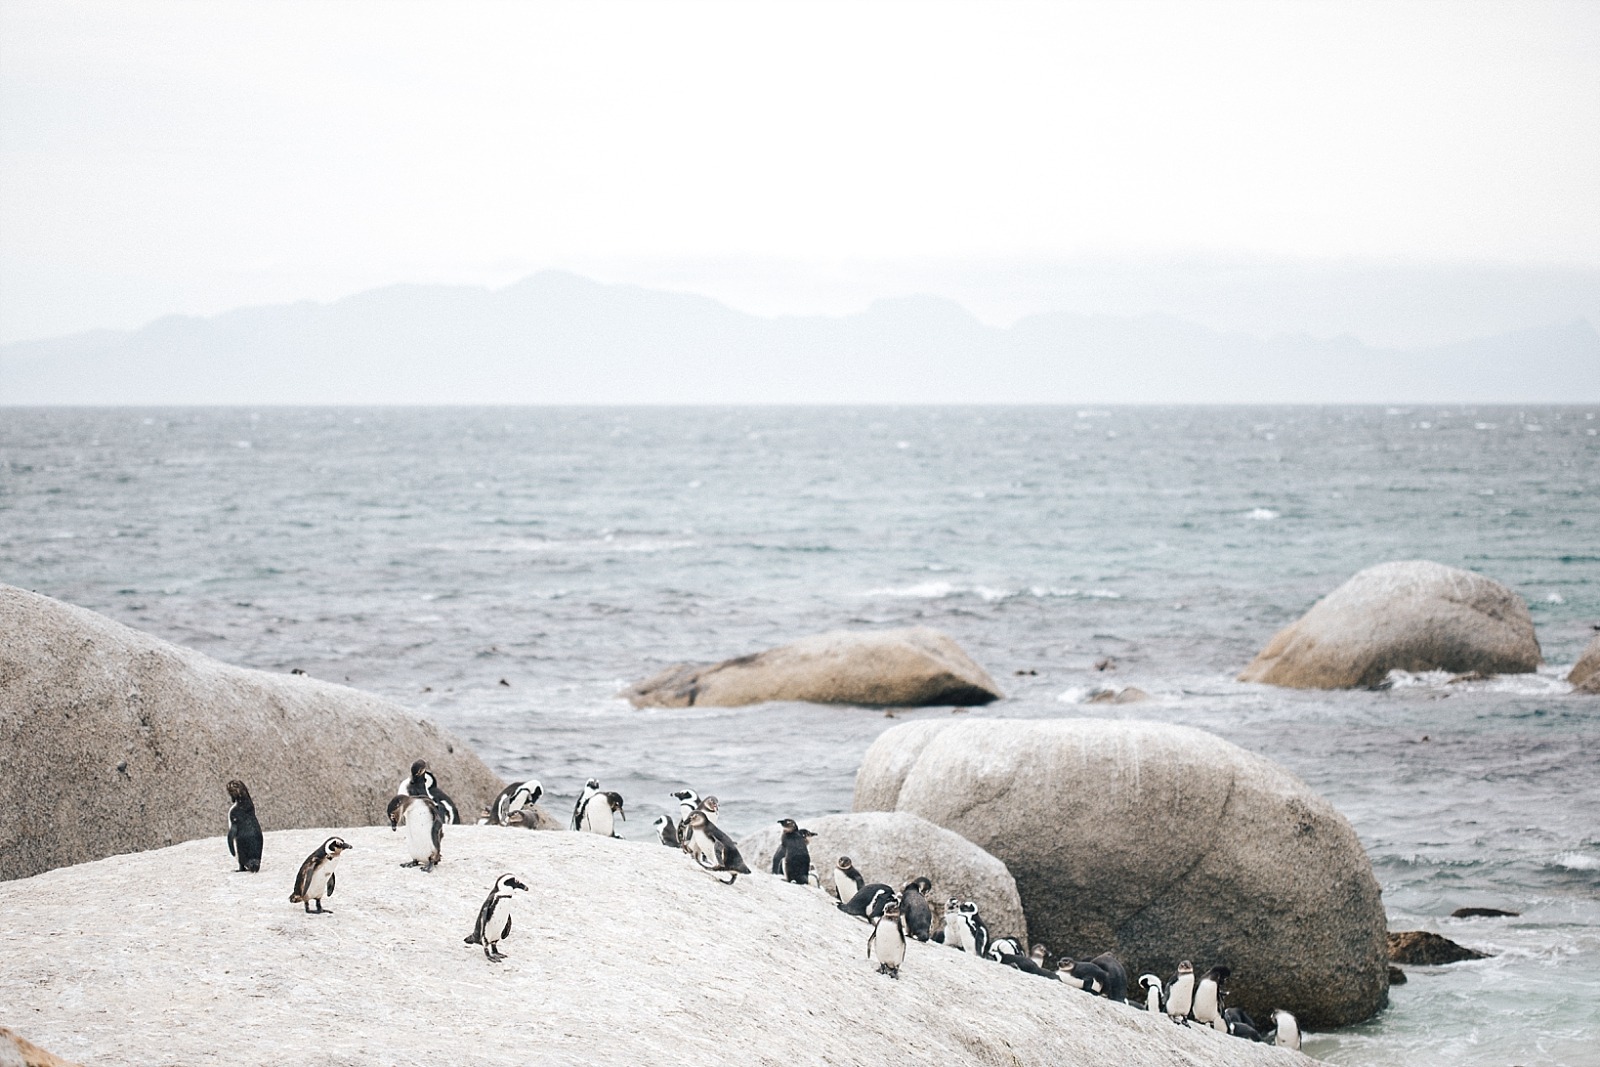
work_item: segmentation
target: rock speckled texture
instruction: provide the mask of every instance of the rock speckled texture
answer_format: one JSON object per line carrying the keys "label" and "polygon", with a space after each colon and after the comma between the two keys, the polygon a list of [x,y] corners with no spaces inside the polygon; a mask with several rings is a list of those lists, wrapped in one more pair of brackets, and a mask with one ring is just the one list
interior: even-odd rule
{"label": "rock speckled texture", "polygon": [[1438,934],[1425,931],[1402,931],[1389,933],[1387,943],[1388,958],[1394,963],[1418,966],[1435,966],[1470,960],[1487,958],[1486,954],[1460,945]]}
{"label": "rock speckled texture", "polygon": [[467,821],[502,787],[498,777],[459,741],[406,709],[361,692],[304,677],[237,668],[144,634],[89,611],[0,584],[0,812],[0,879],[17,878],[55,867],[216,834],[227,827],[227,781],[239,777],[250,787],[263,829],[385,822],[385,806],[414,759],[426,758]]}
{"label": "rock speckled texture", "polygon": [[898,791],[897,807],[955,831],[1003,861],[1016,880],[1032,938],[1079,959],[1114,950],[1134,975],[1147,970],[1169,976],[1186,957],[1202,968],[1224,963],[1232,969],[1230,1002],[1259,1017],[1285,1007],[1312,1029],[1354,1023],[1375,1013],[1386,998],[1385,914],[1370,863],[1350,823],[1302,782],[1272,762],[1193,728],[1137,721],[980,719],[946,725],[930,735],[913,723],[885,731],[869,750],[857,783],[857,797],[886,794],[870,781],[871,768],[900,768],[887,749],[920,748]]}
{"label": "rock speckled texture", "polygon": [[836,631],[808,637],[781,647],[713,664],[679,664],[631,687],[622,694],[637,706],[739,706],[771,701],[789,701],[876,706],[983,705],[1003,696],[994,680],[948,636],[925,627],[883,631]]}
{"label": "rock speckled texture", "polygon": [[[799,825],[818,834],[809,844],[812,866],[825,888],[832,885],[832,871],[839,856],[848,855],[867,881],[889,884],[897,890],[917,876],[928,876],[934,884],[928,898],[934,912],[933,932],[942,929],[944,903],[951,897],[975,901],[992,935],[1027,939],[1026,922],[1014,879],[1001,861],[955,833],[905,812],[865,812],[798,819]],[[757,873],[768,872],[782,832],[776,825],[740,840],[739,850]]]}
{"label": "rock speckled texture", "polygon": [[[0,998],[10,1023],[55,1053],[101,1067],[179,1063],[187,1067],[303,1064],[354,1067],[459,1063],[482,1067],[633,1067],[638,1064],[785,1067],[794,1063],[1145,1067],[1309,1064],[1303,1056],[1151,1016],[936,945],[911,944],[898,981],[879,975],[864,956],[869,927],[838,912],[821,892],[762,876],[723,886],[676,850],[576,833],[525,833],[498,827],[447,828],[443,863],[430,874],[402,867],[404,843],[386,828],[286,831],[267,835],[268,866],[258,875],[231,873],[221,839],[201,840],[0,884]],[[350,841],[326,915],[307,915],[286,900],[296,863],[332,832]],[[532,890],[516,894],[506,962],[490,964],[479,947],[463,944],[491,882],[502,873],[515,872]]]}
{"label": "rock speckled texture", "polygon": [[1377,686],[1391,670],[1494,674],[1532,672],[1543,662],[1529,611],[1520,597],[1500,583],[1475,573],[1426,561],[1387,562],[1361,571],[1317,603],[1297,621],[1277,633],[1238,678],[1242,681],[1298,688],[1355,688]]}
{"label": "rock speckled texture", "polygon": [[1566,680],[1580,692],[1587,693],[1600,693],[1600,634],[1596,634],[1568,674]]}

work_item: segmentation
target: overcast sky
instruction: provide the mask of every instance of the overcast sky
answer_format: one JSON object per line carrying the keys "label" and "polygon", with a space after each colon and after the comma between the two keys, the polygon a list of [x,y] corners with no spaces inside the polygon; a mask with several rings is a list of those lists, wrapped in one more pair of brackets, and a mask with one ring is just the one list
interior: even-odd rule
{"label": "overcast sky", "polygon": [[929,264],[1189,256],[1600,266],[1600,3],[707,4],[2,2],[0,21],[0,341],[142,322],[168,312],[210,313],[238,305],[341,295],[397,280],[503,284],[540,267],[565,267],[608,280],[643,280],[726,294],[753,311],[847,310],[872,294],[849,280],[870,275],[877,289],[914,288]]}

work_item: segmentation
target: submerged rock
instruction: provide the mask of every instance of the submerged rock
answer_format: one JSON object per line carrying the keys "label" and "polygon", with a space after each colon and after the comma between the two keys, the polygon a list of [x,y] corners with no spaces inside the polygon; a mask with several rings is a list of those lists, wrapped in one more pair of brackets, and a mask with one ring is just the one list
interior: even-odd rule
{"label": "submerged rock", "polygon": [[1240,676],[1238,680],[1299,688],[1357,688],[1378,686],[1392,669],[1415,672],[1443,670],[1459,674],[1527,673],[1535,670],[1543,660],[1528,610],[1522,599],[1504,585],[1479,574],[1426,561],[1389,562],[1363,570],[1315,604],[1302,618],[1277,633]]}
{"label": "submerged rock", "polygon": [[233,667],[122,625],[98,614],[0,584],[0,812],[0,879],[23,877],[54,867],[216,834],[227,823],[229,779],[246,781],[264,829],[385,822],[385,805],[414,759],[424,758],[468,820],[500,790],[500,780],[458,740],[398,705],[352,689],[311,679]]}
{"label": "submerged rock", "polygon": [[1502,917],[1514,917],[1519,916],[1520,912],[1482,907],[1461,907],[1451,913],[1451,918]]}
{"label": "submerged rock", "polygon": [[1388,968],[1389,985],[1393,986],[1407,983],[1408,979],[1404,971],[1400,968],[1391,964]]}
{"label": "submerged rock", "polygon": [[927,627],[868,632],[836,631],[810,637],[773,649],[712,664],[679,664],[637,684],[622,694],[637,707],[736,706],[772,701],[879,706],[982,705],[1003,696],[994,680],[946,635]]}
{"label": "submerged rock", "polygon": [[[993,936],[1013,936],[1028,944],[1026,923],[1016,884],[1004,863],[958,834],[905,812],[863,812],[799,819],[801,826],[817,834],[809,843],[812,867],[824,887],[832,887],[832,871],[839,857],[848,854],[867,882],[882,882],[898,889],[917,876],[928,876],[934,884],[928,898],[934,914],[933,931],[942,930],[944,903],[951,897],[975,901]],[[781,834],[777,825],[749,835],[739,842],[740,851],[757,872],[768,872]]]}
{"label": "submerged rock", "polygon": [[[1385,917],[1372,867],[1350,823],[1299,780],[1277,765],[1196,729],[1146,721],[1064,720],[970,720],[929,731],[922,723],[890,728],[870,748],[857,781],[857,800],[896,796],[896,806],[959,833],[1004,862],[1016,881],[1032,938],[1080,959],[1113,950],[1133,973],[1171,974],[1181,959],[1231,967],[1230,1002],[1260,1017],[1283,1007],[1314,1029],[1361,1021],[1383,1005],[1386,994]],[[898,787],[872,780],[881,769],[902,777]],[[903,746],[916,754],[902,762],[894,753]]]}
{"label": "submerged rock", "polygon": [[1600,693],[1600,633],[1596,633],[1567,676],[1567,681],[1581,693]]}
{"label": "submerged rock", "polygon": [[[763,876],[722,885],[677,850],[579,833],[512,833],[496,826],[448,826],[442,864],[429,875],[399,867],[406,848],[386,827],[328,828],[267,833],[268,865],[258,877],[230,873],[221,840],[212,838],[0,884],[0,913],[8,917],[0,1001],[38,1043],[97,1067],[225,1062],[233,1067],[298,1063],[374,1067],[423,1061],[505,1067],[545,1064],[692,1064],[713,1067],[795,1063],[1146,1067],[1311,1064],[1301,1055],[1186,1027],[932,944],[911,943],[896,982],[863,957],[869,930],[816,891]],[[350,841],[326,915],[309,915],[286,899],[296,863],[329,834]],[[480,947],[463,943],[490,885],[508,871],[530,886],[514,894],[512,935],[499,943],[505,962],[489,963]]]}
{"label": "submerged rock", "polygon": [[1387,936],[1387,957],[1392,963],[1420,966],[1435,966],[1470,960],[1488,958],[1487,954],[1464,947],[1438,934],[1424,931],[1390,932]]}

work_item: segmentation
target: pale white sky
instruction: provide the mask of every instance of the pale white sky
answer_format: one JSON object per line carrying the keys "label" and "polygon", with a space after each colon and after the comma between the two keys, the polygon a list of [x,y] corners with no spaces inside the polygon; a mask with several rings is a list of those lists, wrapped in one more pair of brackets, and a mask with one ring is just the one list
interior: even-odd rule
{"label": "pale white sky", "polygon": [[503,284],[540,267],[565,267],[608,280],[674,281],[716,295],[719,268],[740,305],[759,310],[841,310],[874,294],[847,281],[867,274],[892,291],[899,263],[911,289],[929,264],[1209,255],[1600,266],[1600,3],[570,3],[178,3],[0,0],[0,341],[143,322],[165,312],[210,313],[242,304],[335,297],[394,280]]}

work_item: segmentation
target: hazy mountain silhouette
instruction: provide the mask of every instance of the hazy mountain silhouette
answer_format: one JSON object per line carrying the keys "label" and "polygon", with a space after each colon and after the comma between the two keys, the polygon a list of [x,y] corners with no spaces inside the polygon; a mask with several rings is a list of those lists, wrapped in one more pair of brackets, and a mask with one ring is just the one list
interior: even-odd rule
{"label": "hazy mountain silhouette", "polygon": [[1006,330],[987,326],[952,301],[925,295],[879,301],[857,315],[764,317],[745,314],[705,297],[595,282],[562,272],[545,272],[503,289],[408,285],[381,288],[336,301],[246,308],[207,318],[167,317],[131,332],[100,331],[0,347],[0,404],[225,404],[908,403],[1547,402],[1600,400],[1600,335],[1585,319],[1440,347],[1405,350],[1370,347],[1353,338],[1231,335],[1168,316],[1115,317],[1057,313],[1027,317]]}

